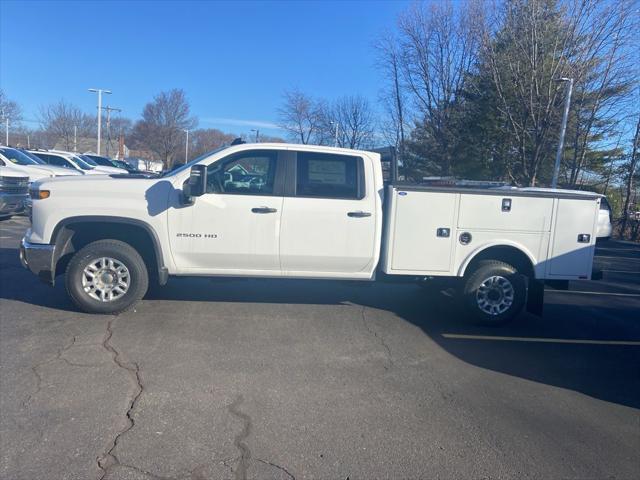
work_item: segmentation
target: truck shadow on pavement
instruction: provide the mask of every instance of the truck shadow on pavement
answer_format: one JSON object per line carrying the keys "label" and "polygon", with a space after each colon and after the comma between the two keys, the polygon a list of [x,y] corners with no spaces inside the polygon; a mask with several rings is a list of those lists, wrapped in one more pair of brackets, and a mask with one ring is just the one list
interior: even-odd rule
{"label": "truck shadow on pavement", "polygon": [[[274,304],[354,305],[391,312],[400,320],[417,326],[441,348],[465,362],[485,369],[544,384],[571,390],[602,400],[640,409],[640,345],[582,344],[545,343],[537,341],[450,338],[451,334],[472,337],[488,337],[495,336],[520,339],[564,339],[640,341],[640,324],[637,317],[640,310],[640,299],[636,297],[595,297],[550,292],[547,296],[544,317],[540,318],[524,313],[515,323],[499,328],[480,327],[468,324],[457,300],[438,291],[411,285],[358,283],[327,281],[205,279],[193,278],[172,278],[166,287],[151,290],[145,297],[145,301],[218,302],[240,302]],[[54,290],[43,284],[20,266],[16,249],[2,248],[0,252],[0,298],[71,312],[76,311],[64,291],[63,277],[58,277]],[[379,332],[381,336],[387,335],[391,351],[402,344],[392,342],[394,323]],[[137,310],[144,309],[144,302]],[[398,369],[403,363],[396,363]]]}

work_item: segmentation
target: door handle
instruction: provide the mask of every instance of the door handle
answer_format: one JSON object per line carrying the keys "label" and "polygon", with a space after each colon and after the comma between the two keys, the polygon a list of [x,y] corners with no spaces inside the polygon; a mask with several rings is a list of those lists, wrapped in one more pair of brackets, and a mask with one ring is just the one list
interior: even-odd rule
{"label": "door handle", "polygon": [[262,207],[255,207],[251,209],[252,212],[258,214],[274,213],[277,212],[277,209],[264,206]]}
{"label": "door handle", "polygon": [[355,211],[353,212],[349,212],[346,214],[350,217],[355,217],[359,218],[364,217],[370,217],[372,213],[368,212],[359,211]]}

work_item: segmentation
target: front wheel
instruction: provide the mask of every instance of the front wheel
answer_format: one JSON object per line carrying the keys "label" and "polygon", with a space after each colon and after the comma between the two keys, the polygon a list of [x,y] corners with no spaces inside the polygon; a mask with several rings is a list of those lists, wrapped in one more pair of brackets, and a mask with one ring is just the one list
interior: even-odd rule
{"label": "front wheel", "polygon": [[466,309],[472,317],[474,323],[492,326],[502,325],[514,319],[520,312],[525,304],[527,292],[525,277],[517,272],[516,268],[507,263],[493,260],[479,262],[476,269],[466,277],[463,287],[463,296]]}
{"label": "front wheel", "polygon": [[65,281],[68,294],[78,308],[88,313],[111,314],[118,314],[130,308],[144,296],[148,288],[148,273],[144,261],[138,252],[131,246],[124,242],[116,240],[100,240],[88,244],[75,254],[70,261],[67,268]]}

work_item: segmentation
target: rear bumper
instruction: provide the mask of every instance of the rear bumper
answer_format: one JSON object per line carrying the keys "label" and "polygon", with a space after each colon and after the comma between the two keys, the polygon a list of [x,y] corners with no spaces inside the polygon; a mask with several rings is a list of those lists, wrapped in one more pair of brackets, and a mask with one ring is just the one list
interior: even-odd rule
{"label": "rear bumper", "polygon": [[23,237],[20,247],[20,260],[22,265],[36,275],[43,281],[53,286],[55,275],[55,271],[53,262],[54,260],[55,245],[41,244],[33,244],[27,241]]}

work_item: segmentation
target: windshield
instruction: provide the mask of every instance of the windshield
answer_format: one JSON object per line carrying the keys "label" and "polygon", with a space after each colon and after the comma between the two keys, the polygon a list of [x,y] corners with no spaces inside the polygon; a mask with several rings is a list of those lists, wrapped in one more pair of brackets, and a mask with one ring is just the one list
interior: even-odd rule
{"label": "windshield", "polygon": [[96,166],[98,165],[94,160],[89,157],[85,155],[77,155],[88,164],[95,167]]}
{"label": "windshield", "polygon": [[85,154],[83,154],[82,157],[89,160],[91,163],[96,165],[103,166],[113,166],[112,160],[108,158],[95,155]]}
{"label": "windshield", "polygon": [[112,160],[113,164],[117,167],[125,169],[130,169],[131,167],[129,164],[123,161],[116,160]]}
{"label": "windshield", "polygon": [[81,169],[86,170],[91,170],[95,168],[95,167],[89,164],[84,160],[78,156],[76,155],[70,155],[71,158],[73,162],[77,164]]}
{"label": "windshield", "polygon": [[4,157],[14,164],[21,165],[37,165],[38,163],[22,152],[12,148],[2,147],[4,148],[0,148],[0,151]]}
{"label": "windshield", "polygon": [[173,170],[168,171],[162,174],[161,177],[171,176],[178,173],[186,170],[196,163],[212,155],[228,148],[229,148],[227,144],[204,154],[179,167]]}

